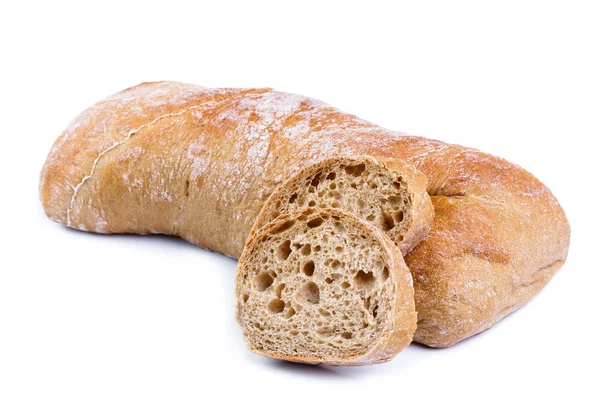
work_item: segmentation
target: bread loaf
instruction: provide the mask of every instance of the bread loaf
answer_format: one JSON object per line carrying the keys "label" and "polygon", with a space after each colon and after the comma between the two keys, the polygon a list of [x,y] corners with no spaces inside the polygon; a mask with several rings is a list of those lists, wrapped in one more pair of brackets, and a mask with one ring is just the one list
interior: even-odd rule
{"label": "bread loaf", "polygon": [[255,222],[255,228],[280,215],[309,207],[327,207],[338,208],[356,215],[384,231],[398,246],[404,255],[411,250],[427,235],[433,218],[433,208],[429,197],[426,192],[426,178],[412,167],[398,160],[376,160],[369,157],[336,157],[329,159],[325,159],[302,170],[278,186],[265,204]]}
{"label": "bread loaf", "polygon": [[210,89],[173,82],[144,83],[103,100],[80,114],[56,141],[42,170],[40,186],[41,199],[45,212],[52,220],[79,229],[103,233],[177,234],[190,242],[238,258],[261,207],[279,184],[306,167],[327,158],[343,156],[404,160],[426,175],[435,215],[431,233],[405,259],[413,276],[419,323],[414,339],[429,346],[445,347],[486,329],[522,305],[546,284],[567,257],[570,229],[562,209],[550,191],[528,172],[506,161],[472,149],[393,132],[309,98],[265,89]]}
{"label": "bread loaf", "polygon": [[261,355],[298,362],[343,365],[357,365],[388,361],[410,343],[416,324],[412,278],[397,247],[381,230],[354,216],[335,209],[319,209],[309,208],[290,214],[283,214],[253,234],[246,245],[239,262],[236,279],[236,315],[250,349]]}

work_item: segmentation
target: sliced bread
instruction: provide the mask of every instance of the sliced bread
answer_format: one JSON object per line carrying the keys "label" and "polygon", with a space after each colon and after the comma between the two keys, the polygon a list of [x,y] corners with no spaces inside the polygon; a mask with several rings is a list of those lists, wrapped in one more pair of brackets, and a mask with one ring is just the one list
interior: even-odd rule
{"label": "sliced bread", "polygon": [[263,207],[254,225],[254,231],[280,215],[311,207],[323,208],[327,207],[341,209],[364,219],[385,232],[398,246],[403,254],[407,254],[427,235],[433,219],[433,207],[426,190],[427,178],[412,167],[398,160],[380,160],[370,157],[353,157],[341,156],[326,159],[310,165],[292,176],[277,187]]}
{"label": "sliced bread", "polygon": [[416,327],[416,317],[412,279],[398,248],[382,231],[351,214],[332,208],[307,208],[302,211],[281,215],[255,232],[248,241],[240,259],[236,279],[236,317],[251,351],[269,357],[304,363],[322,363],[336,365],[360,365],[388,361],[409,344]]}

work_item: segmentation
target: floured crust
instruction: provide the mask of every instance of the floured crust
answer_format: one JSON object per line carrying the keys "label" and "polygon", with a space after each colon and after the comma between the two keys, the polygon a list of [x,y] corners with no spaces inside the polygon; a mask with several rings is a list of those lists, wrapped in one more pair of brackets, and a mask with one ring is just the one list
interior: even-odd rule
{"label": "floured crust", "polygon": [[339,156],[366,156],[404,160],[428,177],[427,189],[436,210],[431,233],[406,258],[414,280],[416,301],[420,322],[414,339],[429,346],[444,347],[476,334],[526,302],[532,295],[542,288],[566,258],[571,230],[563,211],[551,192],[530,173],[502,159],[472,149],[386,130],[314,99],[265,89],[209,89],[173,82],[142,83],[106,99],[81,113],[56,141],[43,168],[40,181],[40,194],[45,213],[53,220],[78,229],[103,233],[174,234],[203,247],[238,258],[261,207],[279,184],[307,166],[324,159]]}
{"label": "floured crust", "polygon": [[403,254],[407,254],[427,235],[433,219],[433,207],[426,191],[427,179],[413,167],[399,160],[378,160],[371,157],[332,157],[311,165],[298,172],[276,188],[263,207],[255,222],[253,230],[258,229],[270,220],[281,214],[287,213],[307,207],[334,207],[355,214],[381,229],[395,242]]}
{"label": "floured crust", "polygon": [[[333,365],[361,365],[388,361],[410,343],[416,324],[412,278],[397,247],[383,232],[364,221],[340,210],[310,208],[280,216],[252,234],[241,256],[236,276],[236,316],[250,349],[258,354],[290,361],[315,364],[322,363]],[[376,305],[375,310],[365,309],[358,315],[369,314],[370,327],[354,327],[354,315],[342,317],[331,314],[336,308],[348,302],[350,294],[355,296],[365,290],[344,274],[354,275],[357,271],[371,274],[375,291],[369,291],[361,296],[368,296],[370,306]],[[321,337],[325,344],[315,344],[312,330],[318,326],[310,327],[316,317],[305,316],[306,309],[315,313],[317,307],[328,316],[322,318],[316,331],[346,324],[346,331]],[[306,284],[314,285],[321,294],[315,305],[298,302],[298,293]],[[365,329],[376,329],[377,334],[355,353],[345,342],[356,340],[356,334],[365,333]],[[317,257],[324,254],[331,259],[341,259],[341,267],[332,268]],[[302,264],[310,260],[312,267],[308,276],[300,267],[296,270],[295,264]],[[282,243],[290,247],[284,257],[278,258],[277,252]],[[369,254],[365,260],[359,257],[360,245],[367,246]],[[256,290],[256,280],[264,276],[269,283]],[[329,234],[328,240],[314,239],[310,235]],[[279,306],[275,313],[267,309],[273,301]],[[290,339],[297,342],[289,348],[284,346]],[[328,344],[342,347],[338,350],[327,349]],[[278,335],[286,339],[283,344],[277,344]],[[385,268],[385,278],[378,269]],[[380,312],[373,320],[370,314]],[[342,291],[340,284],[348,285]],[[339,276],[332,280],[332,273]],[[310,224],[318,220],[316,227]],[[331,226],[340,226],[338,231]],[[303,251],[307,247],[313,251]],[[382,264],[375,266],[376,261]]]}

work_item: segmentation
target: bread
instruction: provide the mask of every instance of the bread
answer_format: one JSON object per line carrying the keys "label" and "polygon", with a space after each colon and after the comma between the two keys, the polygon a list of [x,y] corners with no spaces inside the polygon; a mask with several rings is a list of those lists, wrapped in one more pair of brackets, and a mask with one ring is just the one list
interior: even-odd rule
{"label": "bread", "polygon": [[426,178],[412,167],[398,160],[378,160],[368,157],[333,157],[311,165],[292,176],[276,188],[263,207],[254,225],[255,229],[278,216],[308,207],[327,207],[338,208],[356,215],[383,230],[398,246],[404,255],[411,250],[427,235],[433,218],[433,208],[429,197],[426,192]]}
{"label": "bread", "polygon": [[357,365],[388,361],[409,344],[416,327],[416,317],[412,279],[397,246],[380,230],[353,215],[331,208],[319,209],[310,208],[281,215],[251,236],[241,256],[236,277],[236,315],[250,349],[261,355],[303,363],[322,363],[338,365]]}
{"label": "bread", "polygon": [[571,231],[563,211],[551,192],[530,173],[504,160],[472,149],[390,131],[310,98],[264,89],[210,89],[174,82],[144,83],[109,97],[81,113],[56,141],[41,172],[40,191],[43,208],[50,219],[75,228],[102,233],[162,233],[180,236],[193,243],[238,258],[250,230],[264,203],[279,184],[302,169],[323,159],[340,156],[403,159],[428,177],[427,189],[436,211],[430,234],[405,259],[413,275],[419,323],[414,339],[429,346],[445,347],[480,332],[519,307],[544,286],[566,259]]}

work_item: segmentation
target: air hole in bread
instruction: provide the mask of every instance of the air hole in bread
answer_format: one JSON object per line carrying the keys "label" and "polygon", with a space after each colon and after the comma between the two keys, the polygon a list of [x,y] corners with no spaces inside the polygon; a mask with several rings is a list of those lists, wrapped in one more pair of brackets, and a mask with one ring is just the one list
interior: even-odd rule
{"label": "air hole in bread", "polygon": [[316,202],[312,200],[307,204],[311,207],[314,207],[316,204]]}
{"label": "air hole in bread", "polygon": [[346,281],[342,283],[341,286],[343,289],[347,289],[351,287],[349,286],[351,286],[349,282]]}
{"label": "air hole in bread", "polygon": [[289,202],[291,204],[292,204],[297,200],[298,196],[298,194],[294,194],[290,197]]}
{"label": "air hole in bread", "polygon": [[249,297],[249,296],[246,292],[243,296],[243,302],[246,303],[248,301]]}
{"label": "air hole in bread", "polygon": [[323,219],[321,218],[315,218],[307,222],[307,226],[310,228],[315,228],[323,224]]}
{"label": "air hole in bread", "polygon": [[378,309],[379,307],[380,306],[376,305],[375,306],[373,309],[372,314],[374,318],[377,318],[378,313]]}
{"label": "air hole in bread", "polygon": [[184,194],[187,198],[189,196],[190,192],[190,183],[189,179],[185,181],[184,190]]}
{"label": "air hole in bread", "polygon": [[322,337],[329,337],[333,336],[334,332],[333,328],[332,328],[328,326],[327,327],[323,327],[316,329],[315,333],[319,336]]}
{"label": "air hole in bread", "polygon": [[382,272],[382,278],[385,282],[389,277],[389,271],[388,267],[384,267],[383,271]]}
{"label": "air hole in bread", "polygon": [[285,287],[285,285],[286,284],[282,283],[278,285],[275,290],[275,293],[278,298],[281,298],[282,292]]}
{"label": "air hole in bread", "polygon": [[272,299],[268,304],[268,310],[273,313],[281,313],[285,308],[285,304],[282,300],[278,299]]}
{"label": "air hole in bread", "polygon": [[326,177],[327,180],[334,180],[336,177],[336,173],[334,172],[330,172]]}
{"label": "air hole in bread", "polygon": [[305,303],[312,304],[318,304],[320,300],[320,294],[319,287],[313,282],[307,282],[300,288],[297,294],[299,300]]}
{"label": "air hole in bread", "polygon": [[280,261],[284,261],[288,258],[292,251],[290,245],[291,245],[291,241],[290,240],[286,240],[278,247],[277,251],[277,255]]}
{"label": "air hole in bread", "polygon": [[[291,308],[288,308],[285,314],[285,318],[289,319],[290,318],[294,315],[296,314],[296,312],[294,308],[290,307]],[[291,332],[290,332],[290,333],[294,334]],[[296,333],[297,335],[297,330]]]}
{"label": "air hole in bread", "polygon": [[361,270],[356,273],[354,280],[355,285],[360,289],[366,289],[370,288],[374,285],[375,281],[374,273],[370,272],[366,272],[362,270]]}
{"label": "air hole in bread", "polygon": [[365,164],[357,164],[359,165],[350,166],[346,166],[345,169],[346,173],[355,177],[358,177],[362,175],[366,168]]}
{"label": "air hole in bread", "polygon": [[320,180],[322,175],[321,171],[314,176],[314,177],[311,182],[311,185],[315,187],[320,183]]}
{"label": "air hole in bread", "polygon": [[331,313],[326,310],[322,307],[318,309],[319,314],[322,316],[326,317],[330,317],[331,315]]}
{"label": "air hole in bread", "polygon": [[399,223],[403,221],[404,219],[404,212],[400,210],[400,211],[395,212],[392,214],[393,220],[397,223]]}
{"label": "air hole in bread", "polygon": [[338,255],[339,254],[343,253],[344,249],[342,248],[344,247],[338,246],[335,247],[335,251]]}
{"label": "air hole in bread", "polygon": [[277,234],[285,231],[292,227],[295,223],[295,220],[288,220],[278,225],[271,230],[272,235],[273,234]]}
{"label": "air hole in bread", "polygon": [[254,286],[257,291],[262,292],[263,292],[271,286],[274,280],[274,278],[267,272],[262,272],[258,274],[257,274],[255,278],[254,279]]}
{"label": "air hole in bread", "polygon": [[308,276],[312,276],[314,274],[315,266],[315,265],[313,261],[307,261],[303,266],[303,273]]}
{"label": "air hole in bread", "polygon": [[348,332],[344,332],[341,334],[342,338],[347,339],[347,340],[352,338],[353,337],[352,333]]}
{"label": "air hole in bread", "polygon": [[324,326],[326,327],[318,328],[315,332],[316,334],[321,337],[325,337],[325,338],[333,336],[333,328],[332,328],[329,326]]}
{"label": "air hole in bread", "polygon": [[384,231],[388,231],[392,229],[395,225],[395,223],[393,217],[388,213],[383,213],[384,221],[382,228]]}
{"label": "air hole in bread", "polygon": [[300,252],[302,255],[307,256],[311,254],[311,246],[310,244],[306,244],[301,248]]}

